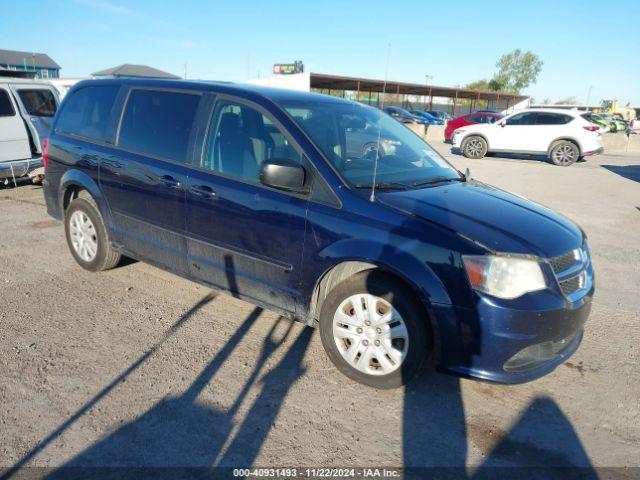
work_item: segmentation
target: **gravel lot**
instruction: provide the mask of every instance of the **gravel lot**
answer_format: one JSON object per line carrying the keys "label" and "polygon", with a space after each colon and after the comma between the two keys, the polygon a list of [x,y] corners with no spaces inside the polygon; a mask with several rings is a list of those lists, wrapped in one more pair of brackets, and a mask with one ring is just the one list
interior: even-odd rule
{"label": "gravel lot", "polygon": [[[640,154],[603,155],[564,169],[537,160],[494,157],[471,161],[450,153],[447,145],[436,145],[459,169],[471,168],[472,176],[542,203],[577,221],[588,233],[597,277],[597,294],[582,346],[568,362],[543,379],[519,386],[490,385],[427,372],[406,390],[376,391],[350,382],[331,366],[314,331],[150,266],[133,262],[108,272],[92,275],[76,265],[67,249],[61,225],[46,215],[41,188],[28,184],[0,192],[0,467],[121,466],[439,466],[467,466],[469,475],[492,466],[601,467],[640,467],[640,171]],[[615,471],[616,475],[637,479],[640,468]],[[25,469],[21,472],[50,473],[54,470]]]}

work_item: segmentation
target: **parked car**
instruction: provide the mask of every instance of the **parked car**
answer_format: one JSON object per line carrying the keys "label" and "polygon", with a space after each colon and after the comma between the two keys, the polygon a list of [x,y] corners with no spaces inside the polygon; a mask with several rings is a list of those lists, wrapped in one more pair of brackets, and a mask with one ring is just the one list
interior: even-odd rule
{"label": "parked car", "polygon": [[391,106],[385,106],[382,110],[393,118],[402,123],[407,124],[426,124],[425,120],[412,114],[405,109],[399,107]]}
{"label": "parked car", "polygon": [[475,124],[491,124],[503,117],[501,114],[480,112],[475,112],[473,113],[465,114],[449,121],[446,126],[445,131],[445,140],[450,141],[455,130],[462,127]]}
{"label": "parked car", "polygon": [[454,117],[449,113],[444,111],[438,110],[425,110],[426,112],[427,113],[441,120],[446,123],[448,121],[452,119]]}
{"label": "parked car", "polygon": [[626,131],[628,124],[623,120],[619,118],[609,114],[604,114],[600,113],[602,114],[597,114],[598,116],[608,122],[610,127],[610,131],[613,132]]}
{"label": "parked car", "polygon": [[57,92],[49,83],[25,79],[0,78],[0,181],[6,182],[10,179],[14,180],[27,175],[36,176],[43,173],[43,164],[41,154],[41,141],[47,137],[51,122],[56,112],[58,104]]}
{"label": "parked car", "polygon": [[[461,174],[419,137],[377,109],[336,97],[246,85],[158,79],[105,79],[78,83],[68,92],[55,119],[45,154],[44,194],[48,212],[64,223],[67,244],[76,263],[92,272],[116,267],[122,255],[138,259],[317,327],[328,357],[347,377],[377,388],[398,387],[413,378],[430,357],[443,372],[504,383],[528,382],[553,370],[579,347],[594,291],[593,274],[585,235],[578,226],[550,210]],[[346,146],[353,125],[371,141],[389,148],[379,155],[358,154]],[[71,287],[81,299],[83,287],[81,281]]]}
{"label": "parked car", "polygon": [[423,120],[426,125],[442,125],[445,123],[436,117],[435,117],[424,111],[418,110],[410,110],[409,112],[413,115]]}
{"label": "parked car", "polygon": [[611,122],[599,115],[589,112],[582,114],[582,117],[588,121],[597,125],[601,127],[601,131],[605,132],[610,131],[612,127]]}
{"label": "parked car", "polygon": [[547,155],[554,165],[569,166],[582,157],[602,153],[603,149],[601,141],[600,127],[584,119],[578,111],[555,109],[531,109],[509,115],[493,124],[478,124],[458,129],[453,134],[452,142],[454,148],[459,148],[467,158],[482,158],[489,152],[496,153],[500,152],[526,154]]}

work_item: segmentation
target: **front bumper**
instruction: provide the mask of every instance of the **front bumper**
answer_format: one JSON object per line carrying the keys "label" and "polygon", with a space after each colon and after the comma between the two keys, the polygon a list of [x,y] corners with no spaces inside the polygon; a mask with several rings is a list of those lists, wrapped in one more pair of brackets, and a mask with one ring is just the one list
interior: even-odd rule
{"label": "front bumper", "polygon": [[450,138],[452,145],[453,148],[460,148],[461,144],[462,134],[456,130],[455,129],[452,133]]}
{"label": "front bumper", "polygon": [[[438,354],[438,369],[455,375],[494,382],[511,384],[527,382],[541,377],[549,373],[566,360],[578,349],[582,339],[584,325],[590,312],[594,288],[592,284],[590,290],[579,299],[572,302],[568,299],[560,300],[556,293],[547,291],[535,293],[531,309],[517,308],[488,296],[480,295],[475,309],[443,305],[434,305],[434,314],[437,320]],[[545,352],[538,362],[514,362],[514,356],[531,350]]]}
{"label": "front bumper", "polygon": [[43,161],[41,157],[37,158],[15,161],[0,162],[0,179],[6,179],[19,178],[27,175],[32,171],[43,166]]}

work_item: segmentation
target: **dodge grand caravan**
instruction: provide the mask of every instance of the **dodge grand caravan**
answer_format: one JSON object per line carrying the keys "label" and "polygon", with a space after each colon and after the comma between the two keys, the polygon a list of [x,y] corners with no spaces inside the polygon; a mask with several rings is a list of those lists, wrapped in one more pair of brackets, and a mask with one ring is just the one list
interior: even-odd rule
{"label": "dodge grand caravan", "polygon": [[44,191],[49,214],[64,222],[69,251],[82,268],[96,272],[117,266],[122,255],[138,259],[317,327],[326,352],[338,369],[352,379],[379,388],[397,387],[410,380],[428,360],[442,371],[493,382],[514,383],[532,380],[553,370],[579,347],[594,291],[593,272],[585,235],[574,223],[543,207],[462,175],[410,130],[377,109],[329,96],[259,87],[174,80],[110,79],[79,82],[67,95],[55,119],[45,154],[46,172]]}

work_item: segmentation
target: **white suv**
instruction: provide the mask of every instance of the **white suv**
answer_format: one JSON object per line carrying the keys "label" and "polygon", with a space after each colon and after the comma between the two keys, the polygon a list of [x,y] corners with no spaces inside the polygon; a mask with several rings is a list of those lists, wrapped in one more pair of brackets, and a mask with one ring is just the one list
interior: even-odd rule
{"label": "white suv", "polygon": [[546,155],[555,165],[568,166],[584,156],[602,153],[600,127],[580,117],[580,112],[570,110],[550,109],[530,109],[512,114],[493,124],[476,124],[463,127],[454,132],[452,138],[453,148],[460,149],[466,158],[482,158],[488,153],[497,153],[502,152],[523,154]]}

